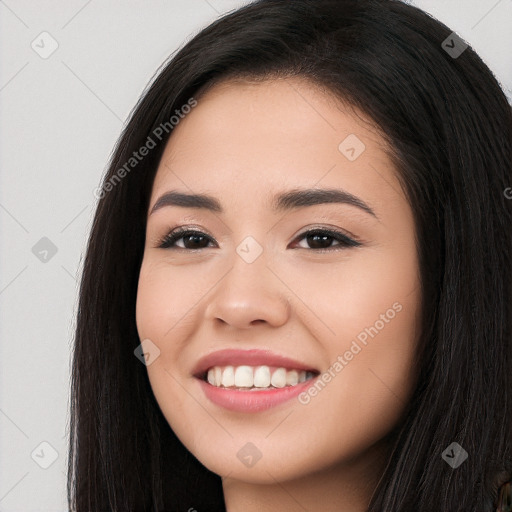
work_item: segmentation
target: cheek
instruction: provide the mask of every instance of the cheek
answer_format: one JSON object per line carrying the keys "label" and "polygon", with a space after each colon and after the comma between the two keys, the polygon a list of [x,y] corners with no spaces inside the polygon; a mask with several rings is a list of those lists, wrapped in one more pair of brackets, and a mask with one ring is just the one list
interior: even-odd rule
{"label": "cheek", "polygon": [[[308,324],[308,328],[314,331],[328,357],[325,364],[330,368],[324,372],[325,380],[303,397],[303,402],[311,413],[312,423],[327,409],[332,416],[332,436],[346,436],[360,446],[385,434],[398,420],[413,390],[415,379],[413,367],[421,310],[421,289],[414,245],[409,240],[407,245],[391,247],[376,251],[360,251],[338,265],[331,265],[327,274],[308,264],[294,272],[300,272],[300,280],[295,279],[295,290],[300,297],[307,297],[307,305],[316,315]],[[339,408],[333,408],[333,403],[339,403]],[[291,269],[287,277],[292,280]]]}
{"label": "cheek", "polygon": [[162,412],[172,426],[172,419],[183,414],[183,394],[176,375],[174,375],[182,344],[179,340],[186,339],[190,323],[183,322],[183,318],[186,312],[194,302],[193,292],[186,285],[186,279],[183,272],[171,272],[167,266],[144,260],[140,272],[137,292],[136,309],[136,324],[140,341],[149,340],[158,348],[158,355],[147,367],[148,376],[153,393]]}
{"label": "cheek", "polygon": [[194,314],[193,306],[199,301],[204,291],[200,286],[201,279],[196,270],[174,269],[164,262],[153,263],[149,260],[144,260],[141,267],[138,285],[136,307],[136,323],[141,340],[145,338],[154,339],[157,344],[168,345],[167,341],[176,338],[176,333],[181,332],[188,324],[187,317]]}
{"label": "cheek", "polygon": [[180,352],[181,340],[186,335],[187,323],[180,320],[183,316],[189,302],[187,296],[186,287],[183,292],[180,283],[180,273],[171,276],[170,270],[161,265],[156,265],[145,260],[142,265],[139,278],[136,305],[136,324],[140,341],[157,347],[158,355],[147,367],[148,375],[156,397],[159,402],[159,395],[164,389],[172,387],[173,381],[168,372],[174,367]]}
{"label": "cheek", "polygon": [[[361,340],[371,339],[365,329],[377,324],[377,331],[384,333],[390,331],[389,325],[401,326],[402,334],[387,341],[387,346],[412,345],[420,309],[420,282],[414,245],[409,237],[403,246],[397,243],[359,250],[348,250],[335,258],[326,258],[326,264],[297,259],[291,265],[289,261],[278,262],[274,270],[284,282],[290,285],[296,297],[294,312],[300,321],[307,319],[307,326],[330,352],[341,353],[350,347],[350,340],[360,335]],[[382,339],[386,336],[379,334],[377,338]]]}
{"label": "cheek", "polygon": [[[348,430],[356,437],[359,430],[366,430],[364,439],[377,439],[388,432],[397,422],[412,393],[415,381],[414,365],[421,311],[421,289],[414,247],[409,250],[382,251],[378,257],[361,258],[351,273],[347,271],[341,299],[342,309],[335,322],[334,310],[330,310],[338,341],[332,356],[342,355],[342,368],[334,379],[340,403],[339,422],[344,421]],[[351,420],[346,417],[346,411],[351,411]],[[328,407],[327,395],[326,402],[317,406]],[[366,428],[360,429],[364,423]]]}
{"label": "cheek", "polygon": [[196,331],[201,325],[200,319],[202,304],[201,300],[207,300],[207,293],[215,282],[211,272],[198,266],[186,266],[173,267],[166,260],[154,261],[149,258],[143,260],[139,276],[136,305],[136,324],[140,341],[149,340],[158,348],[159,354],[147,368],[149,378],[155,396],[162,410],[168,419],[181,414],[181,402],[183,398],[182,385],[184,376],[181,372],[182,360],[188,341],[194,337]]}
{"label": "cheek", "polygon": [[[320,382],[309,388],[300,398],[301,408],[296,416],[298,437],[295,441],[298,445],[311,447],[312,465],[321,465],[356,456],[388,434],[399,421],[414,389],[415,378],[413,364],[416,348],[416,321],[419,310],[416,293],[396,293],[366,296],[366,302],[358,303],[354,310],[355,319],[348,309],[339,314],[337,322],[331,317],[337,335],[329,344],[330,363],[320,378]],[[307,432],[300,428],[301,421],[309,426]]]}

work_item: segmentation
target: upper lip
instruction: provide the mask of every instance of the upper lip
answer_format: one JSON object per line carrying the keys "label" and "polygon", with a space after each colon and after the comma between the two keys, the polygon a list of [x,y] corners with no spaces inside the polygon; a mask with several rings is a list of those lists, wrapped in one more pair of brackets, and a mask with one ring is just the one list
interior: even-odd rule
{"label": "upper lip", "polygon": [[244,350],[236,349],[224,349],[208,354],[200,359],[193,368],[192,373],[195,377],[202,378],[207,370],[215,366],[225,366],[229,365],[236,366],[246,365],[251,366],[259,366],[263,365],[310,371],[318,373],[316,369],[307,364],[267,350],[255,349]]}

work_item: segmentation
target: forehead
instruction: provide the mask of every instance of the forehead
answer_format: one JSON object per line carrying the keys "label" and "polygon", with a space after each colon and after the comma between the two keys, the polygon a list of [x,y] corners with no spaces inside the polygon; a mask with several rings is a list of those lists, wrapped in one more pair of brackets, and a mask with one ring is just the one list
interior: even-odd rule
{"label": "forehead", "polygon": [[218,84],[198,98],[198,104],[174,128],[166,147],[154,181],[153,196],[173,187],[195,191],[210,191],[216,195],[255,201],[259,197],[264,198],[273,190],[307,187],[342,187],[350,192],[368,197],[380,195],[382,200],[388,200],[383,185],[399,188],[385,143],[374,124],[360,112],[349,108],[333,95],[306,80],[289,78],[254,82],[229,81]]}

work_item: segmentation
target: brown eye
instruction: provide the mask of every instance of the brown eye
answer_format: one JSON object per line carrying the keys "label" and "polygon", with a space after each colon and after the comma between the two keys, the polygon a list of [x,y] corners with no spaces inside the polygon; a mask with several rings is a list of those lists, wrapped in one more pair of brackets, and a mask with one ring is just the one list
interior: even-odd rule
{"label": "brown eye", "polygon": [[[190,250],[206,248],[212,239],[207,235],[199,231],[182,229],[180,229],[166,235],[159,243],[158,247],[166,249],[178,247],[177,248]],[[184,247],[176,246],[176,241],[183,239],[183,243]]]}
{"label": "brown eye", "polygon": [[[325,250],[329,251],[352,247],[357,247],[363,244],[349,237],[343,233],[338,231],[322,229],[314,229],[304,233],[295,241],[299,241],[305,239],[310,246],[311,249],[320,250],[320,251]],[[332,246],[333,240],[339,242],[334,246]]]}

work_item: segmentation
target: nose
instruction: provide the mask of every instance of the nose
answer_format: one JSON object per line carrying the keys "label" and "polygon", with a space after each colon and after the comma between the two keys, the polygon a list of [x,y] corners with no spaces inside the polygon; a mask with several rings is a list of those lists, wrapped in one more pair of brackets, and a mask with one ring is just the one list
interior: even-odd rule
{"label": "nose", "polygon": [[288,290],[285,285],[266,264],[266,259],[262,253],[253,263],[248,263],[235,253],[232,267],[219,282],[210,295],[210,299],[205,311],[207,320],[217,323],[225,324],[238,329],[246,329],[261,323],[266,323],[273,327],[279,327],[287,322],[290,312],[290,304],[287,294]]}

